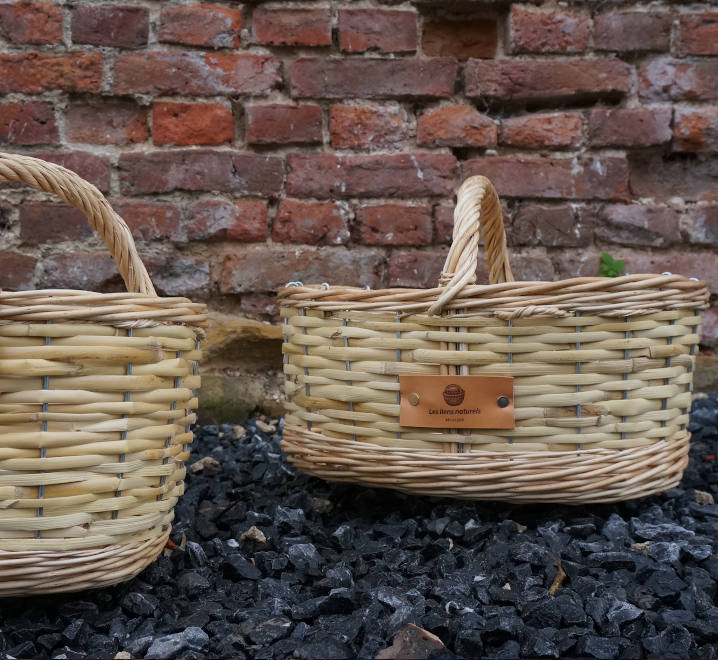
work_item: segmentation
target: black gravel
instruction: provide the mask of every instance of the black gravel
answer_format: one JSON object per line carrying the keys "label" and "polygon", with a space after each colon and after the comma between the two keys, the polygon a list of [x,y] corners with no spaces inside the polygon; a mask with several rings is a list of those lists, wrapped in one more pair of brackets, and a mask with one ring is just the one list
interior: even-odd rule
{"label": "black gravel", "polygon": [[[229,425],[198,428],[191,463],[204,458],[204,470],[188,473],[186,493],[177,508],[172,540],[178,545],[131,582],[107,589],[76,594],[0,600],[0,657],[57,658],[111,657],[123,650],[133,657],[332,658],[373,658],[410,622],[435,634],[447,645],[442,657],[715,658],[718,654],[718,557],[718,505],[709,502],[718,492],[718,399],[711,397],[694,403],[691,463],[680,486],[663,495],[619,504],[578,507],[471,503],[408,496],[394,492],[331,484],[296,473],[280,456],[280,433],[264,434],[253,419],[240,439]],[[567,574],[552,596],[550,590],[560,568]]]}

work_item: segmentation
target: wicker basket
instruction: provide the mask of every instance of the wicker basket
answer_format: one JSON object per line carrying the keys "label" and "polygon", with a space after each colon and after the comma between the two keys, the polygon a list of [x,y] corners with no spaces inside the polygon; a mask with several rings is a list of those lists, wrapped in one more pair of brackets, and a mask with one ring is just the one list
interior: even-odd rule
{"label": "wicker basket", "polygon": [[[415,493],[462,498],[577,503],[618,501],[664,491],[678,483],[688,459],[692,374],[702,311],[709,300],[705,282],[672,274],[581,278],[552,282],[515,282],[511,273],[499,200],[491,183],[485,177],[471,177],[459,189],[452,243],[438,288],[426,290],[408,289],[368,290],[351,287],[288,285],[279,292],[284,328],[284,369],[286,380],[286,419],[283,446],[291,462],[304,471],[331,481],[349,481]],[[442,375],[469,392],[460,411],[472,413],[470,398],[482,398],[487,414],[481,424],[467,417],[468,428],[442,428],[402,423],[405,408],[420,401],[419,393],[409,393],[416,384],[429,394]],[[491,285],[474,285],[481,222]],[[449,387],[434,413],[450,413],[459,399]],[[495,381],[508,389],[493,401]]]}
{"label": "wicker basket", "polygon": [[129,229],[96,188],[62,167],[32,158],[0,153],[0,182],[20,182],[49,193],[82,210],[109,248],[130,293],[101,294],[70,290],[0,292],[0,596],[68,591],[105,586],[131,578],[154,560],[167,542],[176,501],[183,491],[184,465],[193,436],[189,429],[197,403],[199,342],[206,319],[205,307],[184,298],[159,298],[138,255]]}

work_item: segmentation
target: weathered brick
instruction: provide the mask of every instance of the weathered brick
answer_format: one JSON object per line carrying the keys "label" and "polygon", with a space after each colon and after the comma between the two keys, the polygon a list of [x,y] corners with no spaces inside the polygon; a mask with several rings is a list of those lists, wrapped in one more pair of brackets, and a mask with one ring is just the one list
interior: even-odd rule
{"label": "weathered brick", "polygon": [[647,252],[629,249],[625,249],[619,257],[626,261],[626,268],[628,272],[637,273],[659,274],[663,272],[669,272],[687,277],[695,277],[706,281],[709,290],[714,291],[718,290],[718,261],[713,250],[701,251],[693,251],[685,250],[665,252]]}
{"label": "weathered brick", "polygon": [[575,53],[582,52],[587,49],[591,33],[591,22],[589,18],[579,15],[563,11],[541,11],[513,6],[510,13],[510,32],[511,52],[516,53]]}
{"label": "weathered brick", "polygon": [[203,150],[158,151],[139,153],[123,153],[119,160],[120,185],[123,195],[130,195],[169,192],[175,190],[212,190],[247,195],[271,196],[277,194],[281,189],[283,177],[283,162],[279,157],[229,151]]}
{"label": "weathered brick", "polygon": [[177,257],[173,255],[156,257],[147,264],[149,273],[159,295],[172,296],[183,296],[195,299],[204,299],[209,297],[211,292],[210,283],[210,265],[208,261],[200,257]]}
{"label": "weathered brick", "polygon": [[648,11],[617,11],[599,15],[594,18],[594,47],[599,50],[624,52],[637,51],[664,51],[669,49],[672,18],[668,12],[655,9]]}
{"label": "weathered brick", "polygon": [[5,290],[24,290],[33,289],[33,278],[37,259],[31,256],[15,252],[0,250],[0,287]]}
{"label": "weathered brick", "polygon": [[178,241],[182,239],[180,207],[175,204],[164,202],[153,202],[118,199],[112,199],[111,203],[116,212],[123,218],[131,230],[135,239],[144,240],[165,240]]}
{"label": "weathered brick", "polygon": [[464,177],[477,174],[487,176],[495,185],[500,195],[511,197],[526,197],[584,199],[596,198],[605,199],[624,199],[628,197],[628,168],[625,158],[616,156],[599,156],[575,158],[549,158],[537,156],[499,156],[473,159],[464,163]]}
{"label": "weathered brick", "polygon": [[630,66],[616,59],[577,59],[572,60],[470,60],[466,65],[464,74],[466,94],[470,97],[497,99],[506,102],[542,101],[556,103],[564,101],[590,100],[621,97],[630,90]]}
{"label": "weathered brick", "polygon": [[287,194],[297,197],[331,198],[364,197],[412,197],[453,194],[456,159],[449,154],[429,154],[423,153],[374,156],[370,155],[354,155],[341,157],[326,153],[311,154],[289,154],[288,159],[289,173],[287,179]]}
{"label": "weathered brick", "polygon": [[[513,256],[511,262],[512,270],[517,281],[524,281],[553,282],[557,278],[553,264],[548,256],[540,250],[533,250],[526,253],[518,254]],[[487,277],[478,280],[479,283],[488,283],[488,275]]]}
{"label": "weathered brick", "polygon": [[322,114],[320,106],[313,104],[305,104],[296,106],[280,104],[266,104],[261,105],[249,105],[245,107],[247,126],[246,140],[251,144],[279,144],[302,143],[316,143],[322,141]]}
{"label": "weathered brick", "polygon": [[682,55],[718,55],[718,11],[709,12],[681,13],[680,18],[680,50]]}
{"label": "weathered brick", "polygon": [[102,68],[102,54],[98,52],[52,54],[34,53],[0,55],[0,93],[18,92],[23,93],[37,93],[47,91],[82,92],[97,93],[101,92]]}
{"label": "weathered brick", "polygon": [[578,147],[581,143],[583,138],[582,115],[578,112],[554,112],[552,113],[533,114],[507,118],[502,121],[501,134],[501,143],[532,149]]}
{"label": "weathered brick", "polygon": [[403,287],[423,289],[437,287],[438,283],[446,258],[446,253],[430,252],[395,252],[390,256],[388,264],[388,287]]}
{"label": "weathered brick", "polygon": [[522,204],[515,216],[508,237],[511,246],[521,246],[586,247],[591,244],[595,222],[595,213],[591,207],[573,204],[560,204],[552,205],[527,202]]}
{"label": "weathered brick", "polygon": [[351,148],[365,148],[374,149],[402,147],[405,143],[407,135],[407,118],[406,111],[400,106],[393,104],[380,107],[337,105],[331,106],[329,127],[332,147],[336,149]]}
{"label": "weathered brick", "polygon": [[680,107],[675,108],[673,149],[680,151],[695,152],[701,151],[714,152],[718,151],[718,108],[711,106],[687,108]]}
{"label": "weathered brick", "polygon": [[93,231],[86,217],[83,212],[65,204],[45,202],[32,202],[26,201],[21,204],[19,209],[20,231],[20,238],[25,245],[36,245],[73,240],[86,239],[93,235]]}
{"label": "weathered brick", "polygon": [[78,151],[56,151],[52,152],[33,153],[34,157],[58,164],[74,172],[97,187],[104,192],[110,189],[110,169],[108,159],[88,152]]}
{"label": "weathered brick", "polygon": [[417,24],[417,13],[413,10],[396,10],[367,8],[365,9],[343,9],[339,11],[339,45],[342,50],[350,52],[361,52],[369,50],[377,50],[381,52],[412,52],[416,50],[418,41]]}
{"label": "weathered brick", "polygon": [[356,217],[359,236],[362,243],[371,245],[423,246],[431,244],[432,234],[431,207],[427,205],[412,206],[397,204],[361,205],[356,212]]}
{"label": "weathered brick", "polygon": [[152,111],[153,143],[158,146],[171,145],[215,145],[231,143],[234,137],[234,125],[231,107],[228,103],[193,103],[155,102]]}
{"label": "weathered brick", "polygon": [[329,9],[319,8],[269,8],[261,6],[254,11],[253,18],[253,30],[254,38],[258,43],[279,46],[330,46],[332,42],[331,29],[331,17]]}
{"label": "weathered brick", "polygon": [[276,297],[264,295],[245,295],[241,295],[240,310],[251,318],[255,318],[272,322],[276,324],[280,322],[279,309],[279,305]]}
{"label": "weathered brick", "polygon": [[267,209],[264,203],[256,201],[230,201],[222,199],[201,199],[191,205],[188,212],[189,222],[187,229],[189,240],[225,240],[241,242],[259,242],[267,239]]}
{"label": "weathered brick", "polygon": [[239,35],[242,27],[242,10],[208,4],[199,4],[190,6],[170,5],[162,8],[158,38],[160,42],[173,43],[214,48],[237,48],[240,43]]}
{"label": "weathered brick", "polygon": [[110,256],[96,252],[90,253],[75,252],[50,256],[43,260],[39,288],[75,289],[93,291],[103,291],[109,288],[116,290],[124,290],[116,263]]}
{"label": "weathered brick", "polygon": [[140,48],[146,46],[148,40],[149,22],[149,11],[146,7],[106,5],[94,6],[79,5],[72,10],[71,29],[73,43],[78,44],[88,44],[100,46],[108,46],[120,48]]}
{"label": "weathered brick", "polygon": [[702,201],[718,200],[718,190],[715,183],[718,178],[718,160],[714,159],[698,160],[693,157],[675,155],[668,157],[657,154],[636,154],[629,156],[630,178],[630,186],[633,197],[655,198],[657,200],[666,200],[672,197],[679,197],[689,201]]}
{"label": "weathered brick", "polygon": [[406,58],[396,59],[362,58],[352,59],[299,58],[291,64],[291,94],[295,97],[334,98],[352,98],[433,97],[448,98],[453,94],[457,68],[456,61],[446,58],[418,59]]}
{"label": "weathered brick", "polygon": [[284,199],[280,204],[273,227],[272,238],[274,242],[335,245],[347,243],[350,237],[347,220],[347,211],[344,205],[334,202],[315,202],[290,199]]}
{"label": "weathered brick", "polygon": [[644,63],[639,70],[639,95],[642,99],[652,101],[713,100],[718,98],[718,59],[709,60],[689,61],[678,60],[667,57],[660,57]]}
{"label": "weathered brick", "polygon": [[86,103],[75,102],[69,104],[65,114],[65,121],[67,137],[70,142],[76,142],[94,144],[113,144],[122,145],[147,141],[148,137],[147,109],[138,105],[131,101],[115,100],[94,100]]}
{"label": "weathered brick", "polygon": [[664,247],[681,241],[679,225],[680,214],[674,209],[666,206],[648,206],[640,204],[609,204],[604,207],[600,214],[600,219],[596,227],[596,238],[607,242],[631,246],[641,246]]}
{"label": "weathered brick", "polygon": [[472,58],[491,58],[495,55],[498,37],[496,19],[481,19],[462,18],[460,19],[432,19],[424,22],[422,37],[422,49],[425,55],[451,57],[461,60]]}
{"label": "weathered brick", "polygon": [[62,7],[52,2],[34,1],[0,3],[0,36],[13,43],[24,44],[55,44],[62,42]]}
{"label": "weathered brick", "polygon": [[702,320],[701,333],[702,331],[701,342],[702,345],[710,348],[714,348],[718,346],[718,307],[710,307],[704,311]]}
{"label": "weathered brick", "polygon": [[0,105],[0,144],[28,145],[49,144],[57,144],[59,140],[58,130],[52,107],[44,102],[35,102],[23,103],[19,102]]}
{"label": "weathered brick", "polygon": [[694,244],[718,247],[718,204],[701,204],[695,206],[688,211],[687,216],[687,233],[689,242]]}
{"label": "weathered brick", "polygon": [[651,146],[665,143],[671,140],[671,118],[672,112],[670,107],[648,108],[617,108],[613,109],[601,108],[594,109],[590,115],[590,142],[595,146],[613,146],[636,147]]}
{"label": "weathered brick", "polygon": [[115,94],[149,93],[174,95],[267,94],[280,82],[279,62],[274,56],[261,54],[245,53],[240,54],[208,53],[197,51],[176,52],[144,51],[140,53],[122,53],[115,63]]}
{"label": "weathered brick", "polygon": [[419,145],[437,147],[492,147],[496,145],[497,137],[497,125],[488,117],[480,113],[470,106],[462,105],[452,105],[428,110],[418,119],[417,132],[417,141]]}
{"label": "weathered brick", "polygon": [[268,292],[284,286],[287,282],[300,280],[306,283],[316,283],[327,282],[334,285],[365,286],[376,288],[380,285],[380,273],[383,263],[383,255],[372,250],[355,249],[351,251],[341,247],[325,247],[314,250],[310,248],[245,250],[241,252],[233,251],[224,255],[220,280],[220,292],[225,293]]}

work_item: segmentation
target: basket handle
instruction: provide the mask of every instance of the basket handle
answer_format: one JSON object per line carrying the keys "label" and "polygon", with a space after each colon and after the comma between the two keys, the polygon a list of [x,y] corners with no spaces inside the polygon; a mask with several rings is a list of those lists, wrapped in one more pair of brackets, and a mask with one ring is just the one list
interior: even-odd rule
{"label": "basket handle", "polygon": [[454,213],[453,240],[438,284],[444,290],[428,310],[429,315],[439,314],[443,308],[457,296],[465,286],[476,282],[476,270],[478,258],[480,229],[483,233],[488,265],[490,284],[515,281],[509,263],[506,237],[499,198],[493,185],[489,179],[483,176],[472,176],[464,181],[457,193],[457,202]]}
{"label": "basket handle", "polygon": [[100,235],[118,266],[121,275],[129,292],[157,296],[148,273],[138,253],[130,230],[124,221],[112,208],[107,200],[98,189],[75,173],[58,165],[35,158],[14,154],[0,153],[0,182],[22,182],[40,191],[52,193],[68,204],[83,211],[93,229]]}

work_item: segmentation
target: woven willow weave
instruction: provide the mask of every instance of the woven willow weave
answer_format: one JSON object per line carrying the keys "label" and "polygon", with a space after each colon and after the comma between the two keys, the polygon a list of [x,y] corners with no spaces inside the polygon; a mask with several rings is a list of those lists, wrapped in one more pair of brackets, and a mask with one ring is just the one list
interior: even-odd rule
{"label": "woven willow weave", "polygon": [[183,298],[159,298],[138,255],[128,227],[94,186],[62,167],[27,157],[0,153],[0,182],[20,182],[49,193],[84,211],[92,225],[106,243],[130,292],[105,294],[66,290],[0,292],[0,596],[76,590],[113,584],[132,577],[154,560],[167,542],[176,501],[183,491],[184,466],[197,404],[199,342],[206,319],[205,307]]}
{"label": "woven willow weave", "polygon": [[[458,191],[453,241],[438,288],[428,290],[396,289],[373,291],[352,287],[310,286],[294,283],[279,292],[284,329],[284,369],[286,380],[286,419],[283,447],[292,462],[306,472],[334,481],[348,481],[430,495],[519,501],[610,502],[661,492],[677,484],[687,463],[693,364],[700,330],[701,312],[709,300],[705,282],[676,275],[633,275],[614,278],[578,278],[554,282],[513,282],[498,196],[485,177],[471,177]],[[514,380],[515,428],[510,430],[412,428],[399,425],[399,376],[403,374],[486,375],[511,376]],[[491,285],[474,285],[481,229],[484,235]]]}

